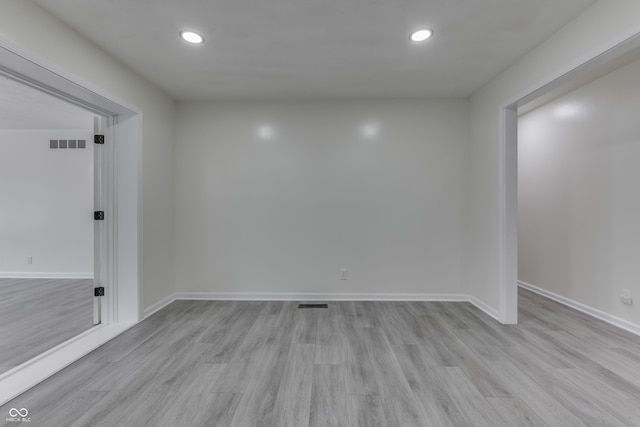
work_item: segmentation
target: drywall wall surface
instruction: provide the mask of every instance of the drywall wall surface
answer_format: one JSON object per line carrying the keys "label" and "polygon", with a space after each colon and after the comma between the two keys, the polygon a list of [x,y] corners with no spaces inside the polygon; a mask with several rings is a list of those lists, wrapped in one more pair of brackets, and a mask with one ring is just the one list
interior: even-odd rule
{"label": "drywall wall surface", "polygon": [[640,2],[633,0],[601,0],[572,21],[472,96],[470,104],[470,142],[468,175],[470,195],[466,218],[467,241],[465,245],[465,281],[469,293],[489,306],[499,310],[500,303],[500,260],[499,256],[500,238],[500,182],[499,175],[500,167],[501,109],[590,59],[640,32]]}
{"label": "drywall wall surface", "polygon": [[640,181],[640,123],[636,114],[640,109],[640,78],[640,61],[637,61],[522,116],[519,121],[519,279],[525,282],[640,325],[639,300],[631,306],[622,304],[619,299],[621,289],[628,289],[640,299],[640,193],[637,188]]}
{"label": "drywall wall surface", "polygon": [[[83,131],[53,131],[0,130],[0,276],[40,277],[57,278],[93,277],[94,224],[93,217],[94,192],[92,131],[88,129]],[[50,149],[50,139],[69,141],[85,140],[86,149]],[[88,128],[93,124],[87,123]]]}
{"label": "drywall wall surface", "polygon": [[[456,294],[460,293],[462,203],[464,198],[463,162],[468,136],[468,106],[466,100],[439,100],[433,101],[389,100],[369,101],[179,102],[176,159],[178,291],[205,292],[291,293],[304,292],[339,294],[388,293]],[[348,269],[348,280],[340,280],[340,269]]]}
{"label": "drywall wall surface", "polygon": [[22,50],[33,58],[50,65],[54,69],[62,74],[110,96],[137,107],[142,111],[143,120],[142,151],[142,210],[143,218],[142,241],[142,258],[143,298],[145,308],[174,293],[174,191],[173,160],[174,126],[174,103],[169,97],[128,68],[66,26],[60,21],[30,1],[26,0],[3,0],[0,4],[0,38]]}

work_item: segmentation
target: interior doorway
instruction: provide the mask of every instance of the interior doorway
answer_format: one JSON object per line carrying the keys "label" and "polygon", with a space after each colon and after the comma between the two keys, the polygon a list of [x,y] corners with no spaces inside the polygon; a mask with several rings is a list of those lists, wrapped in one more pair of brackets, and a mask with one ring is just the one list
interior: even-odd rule
{"label": "interior doorway", "polygon": [[6,77],[0,77],[0,199],[2,206],[0,210],[0,373],[5,372],[89,329],[100,322],[98,305],[93,295],[96,239],[92,215],[95,190],[93,133],[94,113]]}
{"label": "interior doorway", "polygon": [[640,84],[640,48],[624,56],[624,61],[618,61],[619,67],[532,109],[523,108],[519,118],[519,176],[519,285],[527,289],[623,327],[628,322],[634,325],[640,324],[640,318],[633,304],[633,295],[640,292],[637,277],[637,249],[640,244],[640,227],[637,222],[640,206],[636,185],[640,178],[637,167],[640,156],[640,125],[635,112],[640,108],[640,93],[633,89]]}
{"label": "interior doorway", "polygon": [[500,224],[500,313],[504,323],[517,323],[518,319],[518,176],[518,119],[519,113],[530,111],[608,73],[632,62],[640,57],[640,33],[598,55],[519,99],[506,103],[501,109],[502,131],[500,145],[500,183],[501,187]]}
{"label": "interior doorway", "polygon": [[47,93],[90,111],[96,115],[107,118],[103,130],[104,142],[100,160],[99,207],[104,213],[104,220],[100,222],[98,231],[100,246],[98,268],[94,273],[95,278],[106,292],[99,299],[102,323],[26,362],[0,374],[0,404],[8,401],[124,331],[140,320],[142,311],[142,274],[141,261],[142,225],[141,170],[142,116],[140,110],[84,84],[76,82],[72,76],[68,76],[0,39],[0,75]]}

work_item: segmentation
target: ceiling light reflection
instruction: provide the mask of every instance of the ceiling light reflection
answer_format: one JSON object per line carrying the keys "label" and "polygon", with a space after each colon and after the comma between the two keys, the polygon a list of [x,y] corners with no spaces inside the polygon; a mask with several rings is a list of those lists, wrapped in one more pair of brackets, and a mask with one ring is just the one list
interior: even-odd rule
{"label": "ceiling light reflection", "polygon": [[379,135],[380,129],[379,123],[377,122],[368,122],[361,127],[361,134],[366,138],[370,139],[374,138]]}
{"label": "ceiling light reflection", "polygon": [[256,134],[260,139],[265,140],[272,140],[275,136],[276,132],[274,127],[269,125],[260,125],[262,126],[258,126],[256,130]]}
{"label": "ceiling light reflection", "polygon": [[569,103],[558,106],[554,111],[554,114],[559,118],[573,118],[581,116],[585,113],[585,109],[581,104],[577,103]]}

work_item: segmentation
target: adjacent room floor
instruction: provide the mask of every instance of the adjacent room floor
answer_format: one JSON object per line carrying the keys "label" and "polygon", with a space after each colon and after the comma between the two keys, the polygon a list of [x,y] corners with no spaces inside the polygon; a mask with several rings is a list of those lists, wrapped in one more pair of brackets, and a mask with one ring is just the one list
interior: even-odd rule
{"label": "adjacent room floor", "polygon": [[32,426],[209,426],[457,426],[601,426],[640,425],[640,338],[530,292],[520,290],[520,325],[502,326],[468,303],[413,302],[329,302],[329,309],[298,309],[295,302],[177,301],[1,408],[5,415],[10,408],[28,408]]}
{"label": "adjacent room floor", "polygon": [[0,374],[20,364],[93,327],[93,280],[89,279],[0,279]]}

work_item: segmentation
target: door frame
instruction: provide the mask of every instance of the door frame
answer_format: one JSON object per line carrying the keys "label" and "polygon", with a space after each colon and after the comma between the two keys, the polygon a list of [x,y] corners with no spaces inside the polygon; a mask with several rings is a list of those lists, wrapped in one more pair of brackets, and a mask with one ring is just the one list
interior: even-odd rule
{"label": "door frame", "polygon": [[142,113],[138,108],[107,94],[61,71],[54,66],[38,58],[34,58],[26,52],[4,40],[0,39],[0,74],[72,103],[107,118],[107,126],[105,130],[105,142],[102,155],[102,190],[99,202],[105,212],[104,226],[98,228],[102,251],[95,280],[105,287],[105,296],[99,298],[103,324],[127,324],[139,321],[142,315],[142,219],[141,184]]}
{"label": "door frame", "polygon": [[535,89],[527,91],[501,104],[499,111],[500,131],[499,154],[499,314],[501,322],[508,324],[516,324],[518,320],[518,216],[517,210],[518,200],[518,176],[517,139],[518,109],[530,103],[543,100],[557,93],[569,85],[576,87],[612,71],[612,65],[625,56],[640,49],[640,33],[636,33],[606,50],[595,53],[576,66],[571,66],[545,82],[537,85]]}

